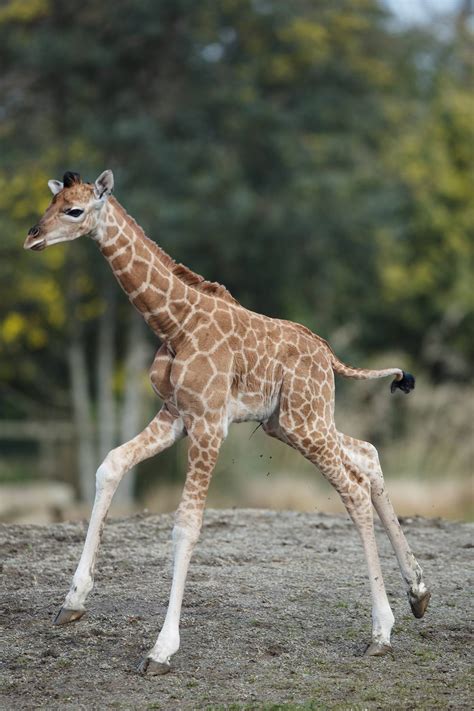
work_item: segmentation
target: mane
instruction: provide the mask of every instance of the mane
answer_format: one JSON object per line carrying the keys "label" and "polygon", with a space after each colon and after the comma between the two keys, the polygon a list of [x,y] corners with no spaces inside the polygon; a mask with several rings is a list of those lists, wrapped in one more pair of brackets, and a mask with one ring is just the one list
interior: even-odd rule
{"label": "mane", "polygon": [[148,245],[161,261],[180,281],[202,293],[219,298],[229,303],[236,305],[240,305],[238,301],[233,297],[226,287],[216,282],[212,282],[207,280],[202,276],[180,263],[178,263],[169,255],[155,242],[148,237],[141,226],[126,211],[115,198],[111,198],[115,206],[128,224],[146,240]]}

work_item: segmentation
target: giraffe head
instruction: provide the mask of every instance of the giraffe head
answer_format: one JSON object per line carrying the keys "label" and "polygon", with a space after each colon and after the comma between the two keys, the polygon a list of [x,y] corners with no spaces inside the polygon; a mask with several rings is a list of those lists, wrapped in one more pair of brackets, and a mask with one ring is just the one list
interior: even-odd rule
{"label": "giraffe head", "polygon": [[94,235],[99,227],[103,207],[113,189],[113,175],[111,170],[105,170],[94,183],[83,183],[78,173],[66,172],[63,177],[63,181],[51,180],[47,183],[54,196],[51,203],[37,224],[30,228],[23,248],[39,251],[49,246],[60,242],[71,241],[85,235]]}

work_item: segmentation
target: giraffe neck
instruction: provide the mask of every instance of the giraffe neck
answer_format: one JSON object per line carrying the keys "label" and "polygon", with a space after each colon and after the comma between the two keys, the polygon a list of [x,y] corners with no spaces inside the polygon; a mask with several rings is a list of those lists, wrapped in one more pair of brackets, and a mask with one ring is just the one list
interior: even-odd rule
{"label": "giraffe neck", "polygon": [[147,323],[160,339],[168,343],[173,347],[183,332],[184,325],[193,312],[193,305],[189,299],[189,291],[184,283],[174,275],[170,266],[171,258],[154,242],[147,237],[142,229],[114,198],[110,198],[105,206],[106,214],[101,228],[96,235],[96,240],[102,253],[109,263],[116,278],[131,302],[144,318]]}

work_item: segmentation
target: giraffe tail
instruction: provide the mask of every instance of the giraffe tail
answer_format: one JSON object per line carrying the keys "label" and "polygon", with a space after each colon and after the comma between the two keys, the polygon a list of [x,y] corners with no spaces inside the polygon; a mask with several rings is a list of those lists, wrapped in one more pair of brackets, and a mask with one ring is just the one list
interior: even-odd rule
{"label": "giraffe tail", "polygon": [[382,378],[389,376],[395,376],[390,388],[392,393],[397,389],[400,389],[407,394],[415,388],[415,380],[414,376],[398,368],[391,368],[378,370],[355,368],[347,365],[338,359],[332,351],[331,353],[332,367],[334,372],[345,377],[362,380]]}

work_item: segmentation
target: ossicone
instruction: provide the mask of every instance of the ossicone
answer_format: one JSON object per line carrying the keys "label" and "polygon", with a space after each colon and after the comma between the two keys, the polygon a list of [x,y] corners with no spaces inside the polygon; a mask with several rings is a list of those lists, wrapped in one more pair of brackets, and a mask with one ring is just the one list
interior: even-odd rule
{"label": "ossicone", "polygon": [[76,183],[80,183],[82,182],[80,174],[76,172],[68,171],[64,173],[63,180],[64,187],[70,187]]}

